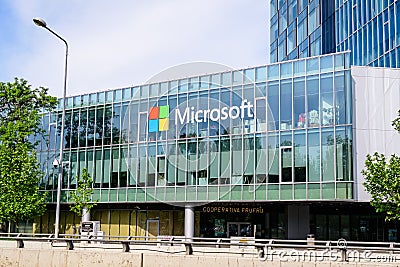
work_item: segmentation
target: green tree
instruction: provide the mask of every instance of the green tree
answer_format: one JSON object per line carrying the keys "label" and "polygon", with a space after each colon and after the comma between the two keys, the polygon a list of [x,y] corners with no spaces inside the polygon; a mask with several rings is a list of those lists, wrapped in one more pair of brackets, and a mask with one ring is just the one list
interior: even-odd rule
{"label": "green tree", "polygon": [[84,168],[80,177],[77,175],[77,181],[78,185],[76,190],[71,192],[71,199],[74,204],[70,206],[70,210],[83,218],[86,214],[90,214],[90,210],[97,205],[97,200],[92,201],[92,197],[94,189],[93,188],[93,180],[88,172],[86,168]]}
{"label": "green tree", "polygon": [[41,87],[33,90],[26,80],[15,78],[14,82],[0,82],[0,221],[8,221],[16,223],[21,220],[31,219],[39,215],[43,214],[46,209],[46,194],[39,191],[39,182],[44,175],[40,168],[36,155],[36,148],[38,137],[43,135],[44,131],[41,127],[41,112],[45,111],[49,111],[55,108],[57,104],[57,98],[47,95],[48,89]]}
{"label": "green tree", "polygon": [[[361,171],[365,178],[365,182],[364,185],[367,191],[371,196],[370,204],[375,208],[377,212],[382,212],[386,214],[386,220],[400,220],[400,156],[393,155],[388,159],[382,154],[376,152],[372,155],[368,155],[365,164],[365,169]],[[400,110],[398,116],[392,123],[392,126],[400,133]]]}

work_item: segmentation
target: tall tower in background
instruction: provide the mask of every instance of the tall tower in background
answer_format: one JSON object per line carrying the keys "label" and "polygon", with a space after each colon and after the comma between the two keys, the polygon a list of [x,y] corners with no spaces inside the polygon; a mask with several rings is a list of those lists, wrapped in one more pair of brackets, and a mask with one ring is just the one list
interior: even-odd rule
{"label": "tall tower in background", "polygon": [[400,0],[336,0],[336,29],[337,51],[352,50],[352,56],[351,60],[354,65],[363,65],[385,67],[400,67]]}
{"label": "tall tower in background", "polygon": [[352,50],[351,61],[352,65],[364,65],[384,67],[400,67],[400,0],[270,0],[271,23],[270,36],[270,62],[276,62],[348,50]]}
{"label": "tall tower in background", "polygon": [[271,49],[270,47],[270,59],[271,63],[305,57],[331,53],[336,51],[335,30],[335,0],[325,0],[321,1],[317,0],[270,0],[271,21],[270,38]]}

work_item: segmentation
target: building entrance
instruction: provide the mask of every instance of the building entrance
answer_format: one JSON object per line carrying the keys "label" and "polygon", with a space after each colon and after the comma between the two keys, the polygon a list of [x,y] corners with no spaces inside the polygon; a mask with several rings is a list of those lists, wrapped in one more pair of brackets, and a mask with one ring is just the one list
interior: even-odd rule
{"label": "building entrance", "polygon": [[227,235],[228,239],[230,237],[241,236],[246,237],[253,236],[251,224],[247,222],[228,222],[227,224],[228,232],[227,230]]}

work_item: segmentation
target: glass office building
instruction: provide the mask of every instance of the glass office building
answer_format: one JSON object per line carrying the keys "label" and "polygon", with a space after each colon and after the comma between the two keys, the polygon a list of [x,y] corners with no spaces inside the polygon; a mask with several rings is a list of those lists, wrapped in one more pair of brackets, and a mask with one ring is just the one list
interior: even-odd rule
{"label": "glass office building", "polygon": [[400,67],[400,2],[392,0],[365,0],[367,1],[353,0],[344,1],[342,0],[336,0],[336,29],[337,51],[342,51],[349,50],[353,51],[351,61],[353,65],[360,65],[386,67]]}
{"label": "glass office building", "polygon": [[[177,235],[213,237],[251,235],[261,238],[303,238],[311,231],[320,239],[335,239],[341,237],[357,240],[374,240],[377,232],[384,233],[383,217],[374,213],[368,205],[358,203],[354,172],[352,75],[350,67],[350,53],[334,54],[256,67],[204,75],[70,97],[66,98],[65,141],[64,161],[70,162],[65,171],[61,194],[62,207],[61,220],[61,233],[71,233],[72,225],[80,223],[78,218],[68,211],[69,193],[77,187],[76,177],[85,167],[93,177],[95,189],[93,199],[99,201],[91,217],[101,222],[101,230],[108,235]],[[54,213],[52,208],[57,196],[57,174],[52,165],[53,160],[58,155],[62,98],[57,112],[43,115],[43,128],[48,132],[48,140],[42,140],[37,154],[46,174],[40,188],[49,192],[49,211],[33,223],[34,232],[53,232]],[[380,239],[387,239],[387,235],[381,234]],[[361,230],[367,224],[368,231]]]}
{"label": "glass office building", "polygon": [[351,65],[389,67],[400,67],[400,2],[391,0],[292,0],[271,0],[271,26],[270,39],[271,47],[270,58],[271,62],[275,62],[348,50],[352,51]]}
{"label": "glass office building", "polygon": [[[228,200],[273,200],[352,199],[351,152],[351,91],[349,69],[344,67],[345,53],[291,62],[172,81],[67,98],[67,105],[65,133],[65,160],[71,164],[62,186],[67,201],[69,190],[77,188],[75,176],[85,167],[94,177],[97,198],[102,202],[146,202],[161,201],[174,202]],[[43,143],[40,155],[41,161],[50,171],[52,162],[47,160],[58,152],[58,131],[60,123],[56,114],[47,114],[43,119],[45,129],[49,129],[50,144]],[[55,189],[54,180],[50,172],[42,183],[47,189]]]}

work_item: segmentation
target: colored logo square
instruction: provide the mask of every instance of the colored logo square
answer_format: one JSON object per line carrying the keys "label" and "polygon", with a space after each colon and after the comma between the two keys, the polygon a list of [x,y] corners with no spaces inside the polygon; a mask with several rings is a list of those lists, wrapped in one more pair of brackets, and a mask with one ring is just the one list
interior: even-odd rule
{"label": "colored logo square", "polygon": [[162,118],[164,119],[160,119],[159,122],[159,131],[167,131],[169,128],[169,118]]}
{"label": "colored logo square", "polygon": [[149,125],[148,123],[149,130],[148,128],[149,133],[152,132],[157,132],[159,127],[159,120],[155,119],[157,120],[149,120]]}
{"label": "colored logo square", "polygon": [[150,110],[149,116],[149,120],[155,120],[159,118],[159,107],[152,107]]}
{"label": "colored logo square", "polygon": [[166,106],[160,106],[159,109],[159,117],[160,119],[164,118],[168,118],[169,116],[169,105],[164,105]]}

